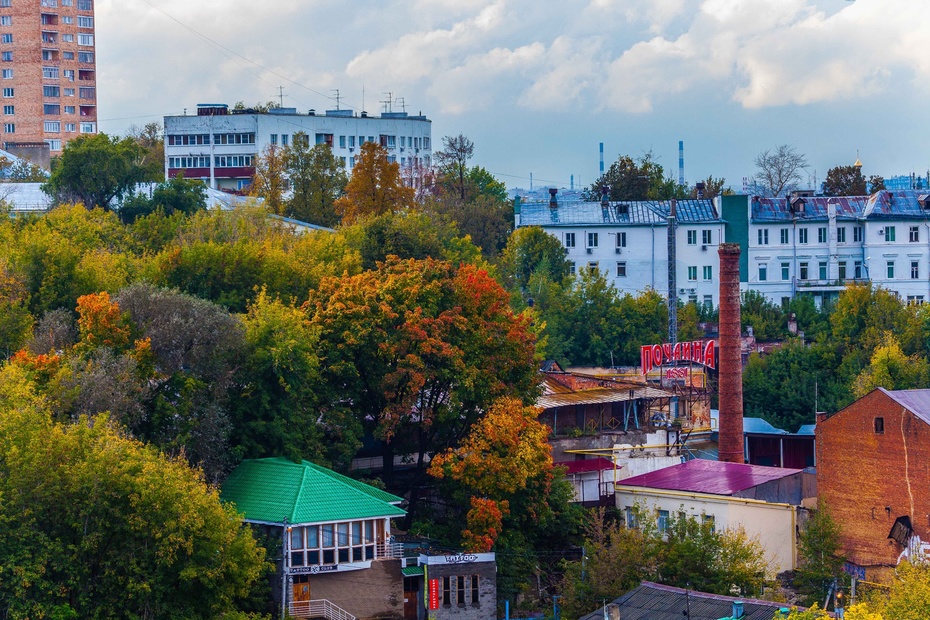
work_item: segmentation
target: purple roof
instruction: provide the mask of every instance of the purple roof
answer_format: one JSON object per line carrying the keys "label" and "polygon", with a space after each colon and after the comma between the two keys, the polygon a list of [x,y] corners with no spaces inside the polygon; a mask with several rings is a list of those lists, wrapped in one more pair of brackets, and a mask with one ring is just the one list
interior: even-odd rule
{"label": "purple roof", "polygon": [[877,388],[881,391],[900,404],[926,423],[930,424],[930,389],[894,390],[887,390],[883,388]]}
{"label": "purple roof", "polygon": [[652,472],[628,478],[619,483],[624,486],[632,486],[667,490],[684,491],[723,495],[731,495],[770,481],[790,476],[798,473],[803,470],[695,459],[685,463],[669,467]]}

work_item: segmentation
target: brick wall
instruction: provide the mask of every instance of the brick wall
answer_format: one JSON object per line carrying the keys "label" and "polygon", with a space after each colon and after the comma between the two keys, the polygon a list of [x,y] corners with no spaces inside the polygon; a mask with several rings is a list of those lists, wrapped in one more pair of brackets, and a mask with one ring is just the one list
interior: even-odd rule
{"label": "brick wall", "polygon": [[361,620],[377,618],[382,619],[403,618],[403,577],[401,571],[400,560],[380,560],[372,562],[370,569],[313,575],[309,578],[311,599],[326,599],[354,615]]}
{"label": "brick wall", "polygon": [[[930,528],[930,425],[915,416],[882,391],[875,391],[831,417],[819,417],[816,432],[818,498],[827,504],[834,518],[842,526],[842,541],[847,558],[857,565],[879,569],[867,572],[867,579],[884,572],[879,567],[894,566],[903,547],[887,537],[896,518],[909,515],[916,534],[927,541]],[[883,432],[876,432],[875,418],[883,419]]]}

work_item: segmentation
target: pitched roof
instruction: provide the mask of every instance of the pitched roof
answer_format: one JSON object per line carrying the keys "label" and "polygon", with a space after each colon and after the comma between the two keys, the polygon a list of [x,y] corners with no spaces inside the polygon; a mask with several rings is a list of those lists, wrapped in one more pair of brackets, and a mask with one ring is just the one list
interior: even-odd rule
{"label": "pitched roof", "polygon": [[801,472],[803,470],[724,462],[701,459],[695,459],[685,463],[665,468],[625,479],[619,484],[624,487],[632,486],[646,488],[704,493],[719,495],[732,495],[770,481],[790,476]]}
{"label": "pitched roof", "polygon": [[401,498],[306,461],[295,463],[281,457],[242,461],[222,486],[221,496],[224,501],[233,503],[248,521],[279,523],[287,522],[293,524],[327,522],[355,519],[402,516],[406,512],[392,504],[402,501]]}
{"label": "pitched roof", "polygon": [[894,390],[887,390],[884,388],[878,388],[878,390],[894,400],[911,412],[926,423],[930,424],[930,389]]}
{"label": "pitched roof", "polygon": [[[649,582],[644,582],[623,596],[612,602],[620,608],[620,617],[624,620],[682,620],[684,611],[690,611],[689,619],[694,620],[717,620],[731,617],[733,601],[743,601],[744,620],[771,620],[777,610],[782,609],[784,604],[745,598],[737,598],[688,590]],[[582,617],[581,620],[601,620],[604,616],[604,612],[600,609]]]}
{"label": "pitched roof", "polygon": [[537,399],[536,406],[547,409],[569,405],[586,404],[601,404],[630,401],[640,399],[671,398],[675,394],[655,388],[642,386],[633,388],[598,388],[578,390],[565,393],[551,393],[545,394]]}
{"label": "pitched roof", "polygon": [[743,417],[743,429],[745,434],[776,434],[778,435],[789,434],[787,431],[777,428],[762,418],[748,417]]}
{"label": "pitched roof", "polygon": [[[635,226],[650,225],[666,226],[670,208],[670,201],[624,201],[612,202],[604,209],[599,201],[559,201],[557,208],[551,208],[548,203],[536,203],[524,204],[521,209],[521,226],[600,225],[610,226],[625,225]],[[679,223],[714,222],[722,222],[711,199],[694,200],[684,199],[677,201],[676,216]],[[625,212],[621,212],[620,205],[625,205]]]}

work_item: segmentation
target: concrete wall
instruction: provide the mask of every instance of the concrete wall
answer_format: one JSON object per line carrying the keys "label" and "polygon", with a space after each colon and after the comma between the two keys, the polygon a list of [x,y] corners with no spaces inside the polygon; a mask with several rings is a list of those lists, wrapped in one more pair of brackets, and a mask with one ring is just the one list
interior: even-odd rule
{"label": "concrete wall", "polygon": [[372,562],[371,569],[312,575],[309,579],[311,599],[326,599],[351,613],[361,620],[372,619],[403,618],[403,577],[401,571],[400,560],[380,560]]}
{"label": "concrete wall", "polygon": [[770,570],[775,573],[797,568],[796,509],[791,505],[768,503],[724,496],[624,487],[618,485],[616,496],[616,505],[619,510],[641,503],[651,510],[666,510],[673,514],[683,511],[698,518],[702,515],[714,516],[716,530],[743,528],[750,537],[757,538],[764,548]]}
{"label": "concrete wall", "polygon": [[443,577],[455,578],[461,575],[465,576],[467,586],[472,575],[479,575],[479,601],[476,605],[471,602],[470,590],[466,592],[466,600],[465,604],[459,604],[456,600],[448,604],[441,599],[439,609],[429,612],[429,617],[438,620],[452,619],[459,620],[485,620],[497,617],[496,568],[496,562],[477,562],[468,564],[452,565],[428,565],[427,570],[427,579],[440,579],[440,584]]}
{"label": "concrete wall", "polygon": [[[930,425],[916,417],[891,398],[879,391],[874,391],[831,417],[818,419],[816,441],[818,465],[817,475],[820,504],[828,506],[831,514],[841,526],[843,550],[851,562],[866,568],[895,565],[903,547],[887,537],[895,521],[899,516],[909,516],[915,532],[923,540],[930,538]],[[883,433],[875,432],[875,420],[880,416],[883,420]],[[869,569],[867,579],[874,573]]]}

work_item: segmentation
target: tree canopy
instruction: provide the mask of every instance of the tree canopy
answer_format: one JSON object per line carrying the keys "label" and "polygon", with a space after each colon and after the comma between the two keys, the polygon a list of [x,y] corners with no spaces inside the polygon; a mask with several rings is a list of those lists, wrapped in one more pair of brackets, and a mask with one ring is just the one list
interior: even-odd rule
{"label": "tree canopy", "polygon": [[802,179],[802,171],[809,167],[805,156],[797,151],[794,146],[785,144],[762,152],[753,160],[757,170],[753,179],[768,196],[778,197],[795,188]]}
{"label": "tree canopy", "polygon": [[137,183],[145,180],[145,169],[138,164],[145,154],[141,145],[131,138],[117,138],[102,134],[82,135],[68,142],[60,157],[59,163],[42,189],[60,203],[77,202],[84,204],[87,208],[100,207],[106,210],[111,209],[112,201],[120,199],[134,188]]}

